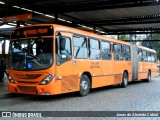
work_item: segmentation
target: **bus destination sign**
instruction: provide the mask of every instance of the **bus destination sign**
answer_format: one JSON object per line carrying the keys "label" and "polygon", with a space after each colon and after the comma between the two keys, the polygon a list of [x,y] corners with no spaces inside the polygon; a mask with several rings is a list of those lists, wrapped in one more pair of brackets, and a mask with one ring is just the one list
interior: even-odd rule
{"label": "bus destination sign", "polygon": [[35,26],[33,27],[29,27],[21,28],[17,29],[12,32],[11,39],[22,38],[34,37],[47,36],[52,36],[53,34],[53,27],[49,26]]}

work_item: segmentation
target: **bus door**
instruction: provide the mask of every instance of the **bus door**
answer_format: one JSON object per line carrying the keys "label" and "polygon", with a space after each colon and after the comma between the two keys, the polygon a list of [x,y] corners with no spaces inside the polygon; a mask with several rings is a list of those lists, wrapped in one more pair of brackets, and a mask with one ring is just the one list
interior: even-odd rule
{"label": "bus door", "polygon": [[132,79],[133,81],[138,80],[138,61],[137,48],[135,44],[131,44],[131,48],[132,50],[131,54],[132,60]]}
{"label": "bus door", "polygon": [[111,48],[112,44],[110,44],[110,42],[105,41],[101,41],[101,49],[102,53],[101,51],[102,57],[102,76],[105,83],[105,85],[110,85],[114,83],[114,75],[113,77],[114,64],[112,58]]}
{"label": "bus door", "polygon": [[74,85],[72,84],[73,80],[73,76],[72,78],[73,72],[72,55],[71,38],[71,34],[69,33],[61,32],[60,31],[56,37],[56,42],[55,40],[56,46],[56,80],[60,85],[61,83],[61,87],[60,91],[61,93],[65,93],[68,92],[73,91],[74,87],[73,87]]}

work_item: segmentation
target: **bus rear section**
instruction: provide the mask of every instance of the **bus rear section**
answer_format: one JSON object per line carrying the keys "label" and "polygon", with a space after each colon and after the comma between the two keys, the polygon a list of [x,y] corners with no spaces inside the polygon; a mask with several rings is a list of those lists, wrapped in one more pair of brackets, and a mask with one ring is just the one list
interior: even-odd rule
{"label": "bus rear section", "polygon": [[140,46],[136,46],[135,44],[130,45],[132,46],[132,72],[133,70],[132,79],[133,81],[142,80],[151,81],[151,77],[155,77],[157,74],[156,57],[156,51],[153,50],[145,47]]}

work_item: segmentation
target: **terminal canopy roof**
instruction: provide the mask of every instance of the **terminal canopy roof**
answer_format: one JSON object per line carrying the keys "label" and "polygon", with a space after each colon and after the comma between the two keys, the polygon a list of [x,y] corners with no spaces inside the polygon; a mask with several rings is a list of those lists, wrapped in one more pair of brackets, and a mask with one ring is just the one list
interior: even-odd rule
{"label": "terminal canopy roof", "polygon": [[155,33],[160,33],[160,0],[44,0],[46,1],[40,0],[0,0],[0,36],[8,36],[14,28],[1,28],[2,25],[6,24],[11,25],[15,27],[17,23],[13,22],[9,23],[3,23],[2,18],[7,16],[11,16],[23,14],[32,13],[33,16],[31,20],[23,21],[17,24],[25,25],[41,23],[55,23],[69,26],[82,29],[87,29],[95,32],[99,34],[104,34],[108,35],[117,34],[132,34]]}

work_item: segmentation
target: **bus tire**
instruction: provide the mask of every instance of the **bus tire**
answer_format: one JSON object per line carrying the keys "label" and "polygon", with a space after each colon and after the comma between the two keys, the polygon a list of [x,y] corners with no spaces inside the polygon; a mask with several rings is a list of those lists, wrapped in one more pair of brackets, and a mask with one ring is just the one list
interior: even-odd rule
{"label": "bus tire", "polygon": [[124,72],[123,74],[122,81],[122,85],[121,83],[122,88],[126,88],[128,84],[128,76],[127,72]]}
{"label": "bus tire", "polygon": [[84,74],[81,76],[80,83],[80,88],[79,95],[82,96],[87,96],[89,93],[91,85],[90,84],[90,80],[88,76]]}
{"label": "bus tire", "polygon": [[146,81],[149,82],[151,81],[151,71],[149,69],[148,74]]}

